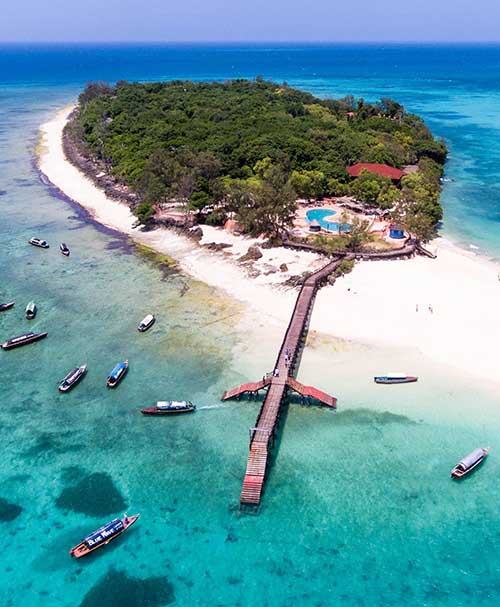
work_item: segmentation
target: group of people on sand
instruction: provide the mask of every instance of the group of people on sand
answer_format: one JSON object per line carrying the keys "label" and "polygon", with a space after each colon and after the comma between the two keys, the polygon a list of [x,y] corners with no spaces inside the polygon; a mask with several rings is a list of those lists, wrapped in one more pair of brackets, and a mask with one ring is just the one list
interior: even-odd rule
{"label": "group of people on sand", "polygon": [[[433,307],[430,303],[428,306],[428,310],[432,315],[433,313]],[[416,307],[416,312],[419,312],[419,305],[417,302]]]}

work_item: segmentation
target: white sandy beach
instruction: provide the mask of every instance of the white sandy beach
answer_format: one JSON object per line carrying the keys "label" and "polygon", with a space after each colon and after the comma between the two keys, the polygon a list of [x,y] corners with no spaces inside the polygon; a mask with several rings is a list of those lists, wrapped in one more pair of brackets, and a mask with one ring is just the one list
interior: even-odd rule
{"label": "white sandy beach", "polygon": [[[437,249],[437,260],[418,257],[407,261],[359,262],[351,274],[337,281],[335,285],[323,288],[318,294],[310,329],[346,339],[375,344],[417,348],[432,359],[452,366],[468,374],[493,380],[500,376],[500,323],[496,320],[500,309],[499,265],[466,252],[442,238],[432,243]],[[226,291],[232,296],[248,304],[271,322],[285,323],[294,305],[297,291],[278,286],[288,277],[320,266],[326,261],[314,254],[274,248],[261,250],[264,256],[253,265],[262,273],[256,278],[249,278],[247,270],[235,261],[257,240],[237,237],[223,230],[202,226],[204,234],[202,243],[226,242],[233,246],[224,252],[212,252],[188,239],[165,229],[143,232],[133,228],[134,219],[127,206],[110,199],[66,160],[62,147],[62,130],[72,108],[66,108],[41,127],[42,139],[39,167],[49,180],[69,197],[90,212],[98,222],[127,234],[138,242],[148,245],[175,258],[183,270],[195,278]],[[412,372],[401,362],[401,368],[379,370]],[[284,262],[288,268],[287,272],[275,271]]]}

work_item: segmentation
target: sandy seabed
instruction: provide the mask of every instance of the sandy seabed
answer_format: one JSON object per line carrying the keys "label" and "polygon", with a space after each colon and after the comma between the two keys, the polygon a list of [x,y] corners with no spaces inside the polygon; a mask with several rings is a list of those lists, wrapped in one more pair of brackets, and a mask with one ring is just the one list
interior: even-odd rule
{"label": "sandy seabed", "polygon": [[[433,243],[437,251],[437,260],[419,257],[410,260],[361,262],[356,264],[354,270],[331,286],[324,287],[318,294],[311,322],[311,329],[333,336],[369,344],[416,348],[432,359],[451,366],[467,374],[495,381],[499,370],[500,323],[498,319],[500,308],[499,265],[463,250],[441,237]],[[126,205],[110,199],[65,158],[62,145],[62,132],[72,108],[65,108],[41,127],[42,144],[40,148],[39,168],[52,183],[74,201],[83,207],[99,222],[128,235],[136,241],[174,257],[184,271],[199,280],[224,290],[232,296],[246,303],[270,323],[286,323],[295,302],[297,291],[280,286],[290,276],[320,267],[326,261],[318,255],[280,248],[264,249],[262,258],[253,265],[262,273],[254,279],[236,260],[253,244],[259,244],[259,240],[234,236],[221,229],[202,225],[204,235],[200,244],[224,242],[233,245],[224,252],[213,252],[168,229],[161,229],[145,232],[133,227],[135,219]],[[379,370],[410,372],[402,360],[401,368]],[[287,264],[287,272],[273,271],[282,264]]]}

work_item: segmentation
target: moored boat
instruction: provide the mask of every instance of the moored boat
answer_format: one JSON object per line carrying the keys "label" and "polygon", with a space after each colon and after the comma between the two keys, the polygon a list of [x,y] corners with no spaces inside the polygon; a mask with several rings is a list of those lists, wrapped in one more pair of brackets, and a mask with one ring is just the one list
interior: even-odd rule
{"label": "moored boat", "polygon": [[452,477],[457,479],[462,477],[468,474],[484,461],[485,458],[489,451],[489,448],[477,448],[465,457],[452,469],[451,474]]}
{"label": "moored boat", "polygon": [[29,244],[42,248],[49,248],[49,244],[45,240],[33,237],[28,240]]}
{"label": "moored boat", "polygon": [[0,311],[4,311],[12,308],[15,304],[15,303],[13,300],[12,302],[4,303],[0,304]]}
{"label": "moored boat", "polygon": [[375,376],[374,379],[375,383],[382,384],[395,384],[410,383],[418,381],[418,376],[413,376],[407,375],[403,373],[387,373],[386,375],[380,376]]}
{"label": "moored boat", "polygon": [[68,256],[70,255],[70,250],[66,244],[65,243],[61,243],[59,247],[60,249],[60,251],[63,255]]}
{"label": "moored boat", "polygon": [[156,319],[155,319],[154,315],[150,314],[148,314],[140,323],[138,326],[138,331],[140,332],[144,332],[148,330],[154,324]]}
{"label": "moored boat", "polygon": [[61,381],[59,387],[59,391],[63,392],[67,392],[73,387],[82,379],[85,374],[87,370],[87,363],[71,370]]}
{"label": "moored boat", "polygon": [[107,378],[107,387],[112,388],[116,387],[124,377],[128,370],[129,363],[127,359],[125,361],[117,363],[116,365]]}
{"label": "moored boat", "polygon": [[123,519],[116,518],[87,536],[76,546],[70,550],[70,555],[76,558],[80,558],[105,545],[120,535],[132,525],[139,518],[139,514],[128,517],[125,513]]}
{"label": "moored boat", "polygon": [[37,313],[37,307],[34,301],[30,301],[27,305],[25,311],[25,315],[28,320],[34,319]]}
{"label": "moored boat", "polygon": [[38,333],[29,332],[29,333],[14,337],[1,344],[1,347],[6,350],[31,343],[39,340],[45,338],[48,334],[48,332]]}
{"label": "moored boat", "polygon": [[158,401],[155,407],[141,409],[141,413],[145,415],[162,415],[186,413],[190,413],[195,411],[196,407],[194,404],[189,401]]}

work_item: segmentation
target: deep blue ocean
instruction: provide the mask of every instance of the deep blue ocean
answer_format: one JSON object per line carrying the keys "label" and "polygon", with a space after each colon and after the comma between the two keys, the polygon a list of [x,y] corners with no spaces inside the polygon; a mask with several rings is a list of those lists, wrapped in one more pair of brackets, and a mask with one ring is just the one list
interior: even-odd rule
{"label": "deep blue ocean", "polygon": [[[383,350],[325,339],[310,340],[304,352],[299,378],[339,397],[339,413],[290,405],[259,516],[240,516],[237,507],[248,447],[248,432],[258,412],[259,402],[220,404],[220,393],[233,385],[260,377],[272,364],[283,327],[248,322],[241,304],[167,266],[148,259],[124,238],[89,221],[85,214],[41,181],[34,164],[39,125],[75,98],[87,81],[188,79],[207,80],[262,76],[326,96],[393,97],[424,118],[436,136],[445,138],[450,150],[443,195],[445,214],[442,233],[465,246],[500,259],[500,46],[266,45],[0,46],[0,300],[16,299],[16,308],[0,314],[0,341],[31,328],[50,331],[48,339],[35,345],[0,354],[0,445],[0,530],[3,542],[0,558],[0,607],[144,607],[183,606],[355,607],[493,607],[500,596],[499,510],[500,504],[500,409],[497,391],[427,360],[418,353]],[[73,561],[67,553],[83,536],[123,511],[142,513],[139,522],[119,540],[82,561]],[[183,419],[144,419],[137,409],[166,398],[192,398],[201,410]],[[375,371],[398,366],[402,355],[424,382],[391,391],[376,389],[370,379]],[[450,482],[449,470],[463,454],[480,445],[491,445],[492,454],[481,470],[461,484]],[[89,362],[89,374],[72,393],[59,395],[56,382],[75,365]],[[105,390],[105,378],[116,362],[128,357],[131,364],[129,375],[115,391]],[[148,311],[159,317],[154,329],[142,336],[134,328]],[[40,312],[30,326],[23,316],[24,305],[35,298]],[[26,245],[33,234],[48,239],[52,246],[47,252]],[[73,251],[69,260],[57,253],[57,243],[65,240]]]}

